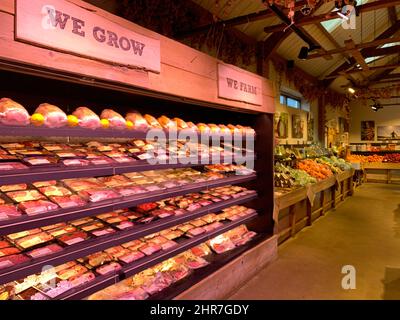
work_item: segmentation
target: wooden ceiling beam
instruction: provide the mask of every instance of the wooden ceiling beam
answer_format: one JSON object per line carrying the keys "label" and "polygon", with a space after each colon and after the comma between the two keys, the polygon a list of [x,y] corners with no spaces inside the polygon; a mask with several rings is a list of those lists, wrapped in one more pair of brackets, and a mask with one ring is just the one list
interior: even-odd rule
{"label": "wooden ceiling beam", "polygon": [[[357,6],[357,10],[361,13],[378,10],[379,9],[400,5],[400,0],[381,0]],[[305,17],[304,19],[294,22],[297,27],[307,26],[306,25],[314,24],[335,19],[340,19],[336,12],[331,12],[330,13],[309,17]],[[272,33],[281,31],[286,27],[286,23],[270,26],[264,28],[264,32],[268,33]]]}
{"label": "wooden ceiling beam", "polygon": [[[213,27],[218,27],[223,26],[226,28],[231,28],[252,22],[258,21],[270,18],[275,17],[275,15],[268,7],[267,9],[240,16],[225,20],[220,20],[213,23],[208,24],[200,26],[191,30],[184,31],[174,36],[177,39],[182,39],[186,37],[203,33],[209,31]],[[307,0],[296,1],[295,9],[299,9],[307,4]],[[284,9],[286,15],[289,9]]]}
{"label": "wooden ceiling beam", "polygon": [[370,48],[363,53],[362,55],[364,58],[371,57],[385,56],[389,55],[398,54],[400,53],[400,45],[395,45],[397,46],[393,46],[384,48]]}
{"label": "wooden ceiling beam", "polygon": [[[343,63],[328,75],[323,78],[329,80],[325,81],[324,81],[326,86],[330,85],[334,79],[341,75],[338,73],[347,70],[356,64],[356,63],[355,59],[351,58],[348,62]],[[395,24],[391,26],[380,34],[375,40],[380,40],[389,38],[399,32],[400,28],[400,21],[397,21],[396,24]],[[361,54],[365,53],[366,48],[365,48],[361,50]]]}
{"label": "wooden ceiling beam", "polygon": [[349,40],[345,40],[345,45],[347,49],[348,49],[350,53],[363,70],[369,70],[369,67],[364,58],[356,47],[356,45],[352,39],[347,39]]}
{"label": "wooden ceiling beam", "polygon": [[[331,75],[326,77],[325,79],[334,79],[338,77],[339,76],[351,74],[355,74],[365,72],[365,70],[357,69],[354,70],[352,70],[344,72],[344,71],[339,73],[341,74],[337,75]],[[383,70],[390,69],[395,69],[399,67],[400,67],[400,64],[391,64],[389,65],[377,66],[373,67],[369,67],[369,71]]]}
{"label": "wooden ceiling beam", "polygon": [[392,25],[396,23],[397,21],[397,16],[396,7],[394,6],[390,6],[392,7],[388,7],[388,12],[389,18],[391,22]]}
{"label": "wooden ceiling beam", "polygon": [[[355,45],[355,48],[358,50],[374,47],[375,47],[389,43],[398,42],[400,42],[400,36],[398,37],[389,38],[376,40],[373,41]],[[328,55],[329,56],[335,54],[343,53],[351,51],[352,50],[346,47],[342,47],[344,48],[340,48],[327,51],[323,53],[318,53],[309,55],[307,59],[313,59],[323,57]],[[364,56],[364,55],[368,56],[368,53],[372,51],[370,49],[362,51],[362,55]],[[400,22],[399,25],[400,27]]]}

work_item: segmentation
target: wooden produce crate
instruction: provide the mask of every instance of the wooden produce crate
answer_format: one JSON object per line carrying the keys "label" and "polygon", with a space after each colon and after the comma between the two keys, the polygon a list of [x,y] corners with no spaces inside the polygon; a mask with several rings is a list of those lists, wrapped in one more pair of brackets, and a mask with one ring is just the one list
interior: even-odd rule
{"label": "wooden produce crate", "polygon": [[378,162],[374,163],[363,163],[364,175],[365,175],[364,180],[367,182],[372,182],[395,183],[400,183],[400,163],[391,163]]}

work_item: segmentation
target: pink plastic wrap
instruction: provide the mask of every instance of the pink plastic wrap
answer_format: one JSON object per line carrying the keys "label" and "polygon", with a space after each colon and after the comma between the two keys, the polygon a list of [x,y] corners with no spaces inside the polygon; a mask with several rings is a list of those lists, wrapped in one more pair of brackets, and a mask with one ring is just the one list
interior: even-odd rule
{"label": "pink plastic wrap", "polygon": [[101,119],[105,119],[109,120],[109,123],[111,128],[120,129],[125,129],[126,127],[126,120],[118,113],[110,109],[105,109],[101,114]]}
{"label": "pink plastic wrap", "polygon": [[43,200],[39,200],[37,201],[32,201],[24,202],[19,204],[18,208],[25,212],[26,214],[31,215],[42,214],[59,208],[58,205],[49,201]]}
{"label": "pink plastic wrap", "polygon": [[0,123],[4,125],[19,126],[25,126],[29,125],[30,121],[30,117],[28,112],[23,106],[12,100],[8,98],[2,98],[0,101]]}
{"label": "pink plastic wrap", "polygon": [[132,122],[134,126],[134,129],[139,130],[148,130],[149,128],[149,126],[147,122],[143,117],[142,115],[136,112],[131,112],[127,114],[126,119],[127,120]]}
{"label": "pink plastic wrap", "polygon": [[79,126],[82,127],[86,128],[95,129],[101,127],[100,119],[97,114],[90,110],[89,108],[85,107],[78,107],[73,113],[73,115],[77,117],[79,120]]}
{"label": "pink plastic wrap", "polygon": [[121,197],[118,193],[114,192],[113,190],[104,188],[105,189],[98,189],[84,190],[79,192],[79,195],[91,202],[97,202],[105,200],[115,199]]}
{"label": "pink plastic wrap", "polygon": [[56,128],[65,126],[67,123],[67,117],[65,113],[59,108],[56,106],[46,103],[42,103],[44,104],[39,105],[35,112],[36,113],[43,115],[44,119],[44,125],[51,128]]}

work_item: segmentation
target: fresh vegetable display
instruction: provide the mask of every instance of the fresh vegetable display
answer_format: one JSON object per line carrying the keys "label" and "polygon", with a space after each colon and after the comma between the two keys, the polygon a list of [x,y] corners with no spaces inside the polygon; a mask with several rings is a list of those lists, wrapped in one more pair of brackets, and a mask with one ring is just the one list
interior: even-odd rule
{"label": "fresh vegetable display", "polygon": [[307,159],[309,160],[303,160],[297,163],[297,168],[306,172],[311,176],[316,178],[319,181],[327,178],[333,175],[332,171],[331,170],[328,165],[319,163],[313,160]]}

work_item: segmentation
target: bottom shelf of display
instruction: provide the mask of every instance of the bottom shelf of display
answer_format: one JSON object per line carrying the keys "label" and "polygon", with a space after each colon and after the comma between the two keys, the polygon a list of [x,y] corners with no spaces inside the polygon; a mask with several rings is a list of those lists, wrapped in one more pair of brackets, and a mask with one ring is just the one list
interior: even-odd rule
{"label": "bottom shelf of display", "polygon": [[247,243],[230,251],[220,254],[213,254],[209,257],[206,258],[206,260],[211,263],[206,267],[195,270],[190,276],[177,282],[169,287],[158,293],[150,297],[148,300],[171,300],[180,294],[211,275],[216,271],[222,267],[226,265],[237,258],[245,252],[252,248],[256,246],[267,239],[268,235],[264,234],[259,234]]}
{"label": "bottom shelf of display", "polygon": [[124,279],[130,277],[159,263],[175,256],[185,251],[205,242],[234,228],[243,224],[245,224],[256,218],[259,213],[255,212],[247,216],[230,222],[226,222],[223,226],[217,229],[189,239],[178,240],[178,245],[166,251],[162,251],[125,266],[117,273],[110,274],[96,277],[96,279],[83,286],[72,289],[56,298],[59,300],[77,300],[85,298],[94,293],[95,293]]}

